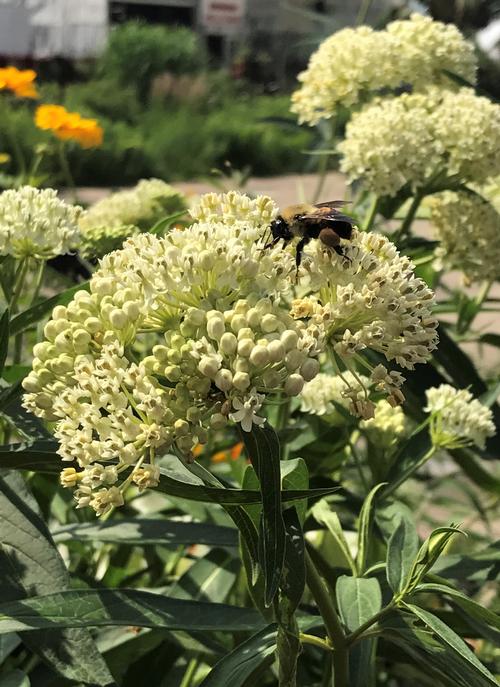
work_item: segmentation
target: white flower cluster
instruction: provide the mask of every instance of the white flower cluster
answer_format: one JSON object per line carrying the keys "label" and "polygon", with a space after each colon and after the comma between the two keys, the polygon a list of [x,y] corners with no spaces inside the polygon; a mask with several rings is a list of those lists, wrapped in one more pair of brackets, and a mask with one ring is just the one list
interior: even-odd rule
{"label": "white flower cluster", "polygon": [[70,205],[59,199],[55,190],[51,189],[40,190],[29,186],[24,186],[17,190],[7,190],[0,194],[0,255],[10,255],[18,259],[33,258],[46,260],[75,249],[79,241],[78,219],[82,211],[80,207]]}
{"label": "white flower cluster", "polygon": [[468,391],[464,389],[458,390],[447,384],[441,384],[440,386],[431,388],[426,391],[427,405],[425,409],[431,416],[430,428],[433,445],[442,448],[457,448],[474,444],[478,447],[484,449],[486,438],[494,436],[496,431],[491,410],[485,406]]}
{"label": "white flower cluster", "polygon": [[431,211],[431,219],[441,244],[436,248],[437,268],[460,269],[469,283],[485,279],[492,280],[500,278],[500,207],[498,210],[490,203],[479,195],[463,192],[448,192],[431,196],[428,201]]}
{"label": "white flower cluster", "polygon": [[457,175],[463,180],[482,183],[500,171],[500,106],[464,88],[457,92],[431,89],[427,93],[404,94],[400,96],[376,100],[354,115],[347,126],[345,139],[338,147],[343,156],[341,167],[351,181],[361,179],[366,187],[378,195],[394,195],[408,183],[414,190],[427,184],[439,174],[449,176]]}
{"label": "white flower cluster", "polygon": [[80,218],[80,227],[83,241],[81,252],[87,257],[100,257],[113,250],[120,248],[126,238],[151,228],[158,221],[164,217],[187,209],[186,201],[182,193],[160,179],[143,179],[132,189],[116,192],[92,205]]}
{"label": "white flower cluster", "polygon": [[411,85],[414,90],[426,89],[431,84],[444,85],[448,88],[454,88],[454,83],[446,73],[450,72],[474,84],[477,65],[473,47],[453,25],[439,22],[414,13],[409,20],[391,22],[384,31],[375,31],[369,27],[349,28],[339,31],[324,41],[312,56],[307,70],[298,76],[302,86],[292,95],[292,111],[298,114],[300,123],[316,124],[320,119],[333,117],[339,105],[348,107],[367,100],[370,95],[384,89],[395,89],[402,85]]}
{"label": "white flower cluster", "polygon": [[389,447],[397,439],[406,435],[408,431],[408,425],[403,410],[399,406],[395,407],[386,400],[382,399],[374,403],[368,399],[370,380],[365,376],[346,371],[335,375],[323,373],[319,373],[312,381],[306,383],[300,397],[301,401],[301,411],[325,417],[331,424],[338,425],[343,424],[343,419],[338,411],[336,406],[341,406],[352,414],[367,418],[361,421],[360,426],[378,446]]}
{"label": "white flower cluster", "polygon": [[[434,295],[423,280],[414,276],[413,265],[408,257],[400,255],[395,246],[385,237],[367,232],[354,231],[353,240],[344,246],[344,256],[335,259],[316,242],[311,242],[306,250],[305,264],[309,271],[311,295],[293,302],[292,313],[298,317],[306,317],[323,330],[328,343],[342,359],[356,358],[361,351],[368,348],[383,354],[388,361],[394,361],[403,368],[413,369],[416,363],[426,362],[437,345],[437,322],[432,313]],[[394,372],[385,380],[379,369],[376,382],[391,387],[400,388],[401,382]]]}
{"label": "white flower cluster", "polygon": [[[106,256],[90,281],[90,293],[79,291],[68,306],[58,306],[45,328],[46,341],[35,346],[32,372],[24,379],[25,406],[38,416],[54,422],[63,460],[76,460],[80,469],[65,468],[61,479],[65,485],[75,487],[79,506],[91,505],[99,514],[120,503],[125,488],[132,482],[142,488],[157,483],[159,476],[154,457],[174,448],[190,460],[194,446],[206,443],[210,432],[234,421],[246,432],[265,421],[264,402],[280,393],[295,397],[319,371],[318,355],[328,346],[349,366],[367,346],[407,366],[426,360],[435,344],[435,322],[428,316],[433,296],[423,283],[412,276],[410,263],[385,239],[368,234],[355,234],[343,259],[316,244],[309,247],[300,276],[308,297],[289,306],[296,275],[294,249],[264,249],[270,222],[278,211],[268,197],[253,200],[233,192],[223,195],[207,194],[193,211],[194,223],[184,230],[172,230],[164,239],[144,233],[126,241],[123,249]],[[371,382],[395,405],[402,401],[401,374],[365,364],[371,371]],[[364,398],[352,398],[354,412],[364,417],[371,416]]]}

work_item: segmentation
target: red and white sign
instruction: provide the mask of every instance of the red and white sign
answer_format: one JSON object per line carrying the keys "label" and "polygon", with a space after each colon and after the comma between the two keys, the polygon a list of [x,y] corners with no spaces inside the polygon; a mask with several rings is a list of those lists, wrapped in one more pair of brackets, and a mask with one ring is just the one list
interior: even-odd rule
{"label": "red and white sign", "polygon": [[246,0],[201,0],[200,7],[200,22],[205,32],[210,35],[234,35],[243,31],[246,11]]}

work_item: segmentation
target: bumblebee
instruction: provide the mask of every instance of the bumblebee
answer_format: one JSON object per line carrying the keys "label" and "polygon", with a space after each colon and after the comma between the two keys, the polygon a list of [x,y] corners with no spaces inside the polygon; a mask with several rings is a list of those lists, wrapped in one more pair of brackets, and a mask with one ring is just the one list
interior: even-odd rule
{"label": "bumblebee", "polygon": [[332,201],[315,205],[301,204],[290,206],[282,210],[275,220],[271,221],[270,228],[272,239],[263,248],[271,248],[279,241],[283,239],[285,247],[293,238],[300,238],[296,248],[296,260],[297,270],[301,263],[304,247],[313,239],[318,239],[326,246],[334,250],[339,255],[343,257],[344,253],[340,244],[341,239],[350,240],[355,220],[348,216],[341,213],[337,209],[347,204],[343,201]]}

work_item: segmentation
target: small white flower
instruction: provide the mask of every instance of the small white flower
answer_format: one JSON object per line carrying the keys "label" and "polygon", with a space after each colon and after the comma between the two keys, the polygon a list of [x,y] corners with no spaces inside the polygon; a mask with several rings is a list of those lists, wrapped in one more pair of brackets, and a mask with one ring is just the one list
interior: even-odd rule
{"label": "small white flower", "polygon": [[257,416],[257,413],[261,407],[265,396],[257,393],[253,388],[249,395],[245,396],[243,401],[238,398],[233,398],[232,405],[236,412],[230,413],[229,417],[233,421],[240,424],[244,432],[251,432],[253,424],[260,426],[265,423],[265,418]]}

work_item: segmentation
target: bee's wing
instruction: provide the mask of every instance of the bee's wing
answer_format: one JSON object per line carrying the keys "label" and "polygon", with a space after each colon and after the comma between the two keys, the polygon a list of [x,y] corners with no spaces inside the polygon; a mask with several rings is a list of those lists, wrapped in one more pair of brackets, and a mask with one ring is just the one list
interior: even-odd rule
{"label": "bee's wing", "polygon": [[297,221],[312,221],[317,223],[319,220],[325,221],[325,220],[346,222],[352,224],[356,223],[353,218],[343,214],[332,208],[330,212],[326,211],[327,207],[326,205],[322,212],[315,212],[302,214],[297,217]]}
{"label": "bee's wing", "polygon": [[338,208],[343,207],[348,204],[352,201],[337,200],[333,200],[335,201],[329,201],[317,204],[315,204],[315,207],[320,208],[328,207],[333,208]]}

